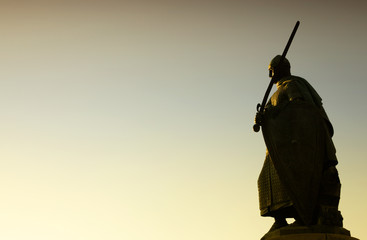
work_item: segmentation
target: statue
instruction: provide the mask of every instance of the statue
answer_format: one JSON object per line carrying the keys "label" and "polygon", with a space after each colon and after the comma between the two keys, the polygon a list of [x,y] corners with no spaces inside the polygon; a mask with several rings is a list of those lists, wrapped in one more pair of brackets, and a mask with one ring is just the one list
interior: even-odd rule
{"label": "statue", "polygon": [[332,140],[333,128],[323,107],[321,98],[312,86],[303,78],[291,75],[289,61],[283,56],[279,55],[272,59],[269,66],[269,75],[272,79],[272,83],[276,84],[277,89],[265,106],[263,111],[258,111],[255,118],[255,124],[261,126],[267,149],[264,164],[258,179],[259,198],[261,215],[273,217],[275,221],[269,232],[288,226],[287,222],[285,218],[294,218],[295,222],[288,227],[316,225],[342,227],[343,218],[338,208],[341,186],[336,166],[338,162],[334,145]]}

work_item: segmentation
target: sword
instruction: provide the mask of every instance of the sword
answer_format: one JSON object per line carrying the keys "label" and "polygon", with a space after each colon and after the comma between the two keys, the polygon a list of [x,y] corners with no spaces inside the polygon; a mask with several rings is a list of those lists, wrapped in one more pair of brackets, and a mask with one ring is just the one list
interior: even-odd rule
{"label": "sword", "polygon": [[[257,112],[262,113],[264,112],[265,106],[269,95],[273,85],[275,83],[275,79],[274,76],[273,76],[270,82],[266,91],[262,102],[260,106],[259,102],[257,105]],[[278,65],[280,66],[284,60],[290,46],[295,35],[297,30],[300,23],[301,22],[297,21],[291,34],[288,41],[286,46],[282,54],[280,61]],[[253,129],[255,132],[259,132],[260,128],[260,126],[257,122],[253,125]]]}

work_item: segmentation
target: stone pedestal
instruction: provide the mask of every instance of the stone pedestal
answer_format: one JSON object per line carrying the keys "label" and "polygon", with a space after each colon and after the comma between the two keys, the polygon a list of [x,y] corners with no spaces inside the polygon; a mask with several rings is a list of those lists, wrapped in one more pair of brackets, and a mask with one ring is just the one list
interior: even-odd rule
{"label": "stone pedestal", "polygon": [[313,226],[300,226],[294,227],[296,226],[290,226],[284,227],[268,233],[263,236],[260,240],[358,240],[357,238],[351,237],[350,232],[346,229],[339,227],[326,226],[318,225]]}
{"label": "stone pedestal", "polygon": [[309,233],[307,234],[294,234],[286,235],[275,237],[266,238],[266,240],[359,240],[356,238],[344,235],[337,234]]}

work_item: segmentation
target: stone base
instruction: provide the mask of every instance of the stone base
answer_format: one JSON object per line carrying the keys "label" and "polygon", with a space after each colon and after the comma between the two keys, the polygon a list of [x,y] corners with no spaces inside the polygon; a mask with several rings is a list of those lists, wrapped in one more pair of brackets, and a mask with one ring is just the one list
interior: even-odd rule
{"label": "stone base", "polygon": [[358,240],[358,239],[350,236],[350,232],[348,230],[341,227],[324,226],[320,225],[313,226],[289,226],[278,229],[268,233],[263,236],[260,240]]}
{"label": "stone base", "polygon": [[281,236],[266,238],[268,240],[359,240],[356,238],[344,235],[337,234],[319,233],[307,233],[305,234],[293,234]]}

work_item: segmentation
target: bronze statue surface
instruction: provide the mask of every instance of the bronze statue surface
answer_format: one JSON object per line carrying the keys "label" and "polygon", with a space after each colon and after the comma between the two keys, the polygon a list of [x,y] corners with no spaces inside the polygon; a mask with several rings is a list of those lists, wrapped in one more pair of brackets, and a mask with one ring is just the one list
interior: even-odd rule
{"label": "bronze statue surface", "polygon": [[258,112],[255,119],[255,123],[261,125],[264,139],[267,147],[267,151],[264,164],[258,180],[258,184],[261,215],[274,217],[275,222],[269,232],[288,226],[286,218],[293,218],[297,220],[290,226],[304,226],[321,225],[337,227],[342,227],[342,217],[338,209],[340,194],[340,182],[336,168],[338,162],[335,153],[335,148],[332,140],[333,128],[322,105],[321,98],[312,86],[304,79],[290,74],[290,64],[288,60],[280,61],[281,56],[276,56],[271,62],[269,68],[271,75],[276,83],[277,89],[266,105],[263,112]]}

